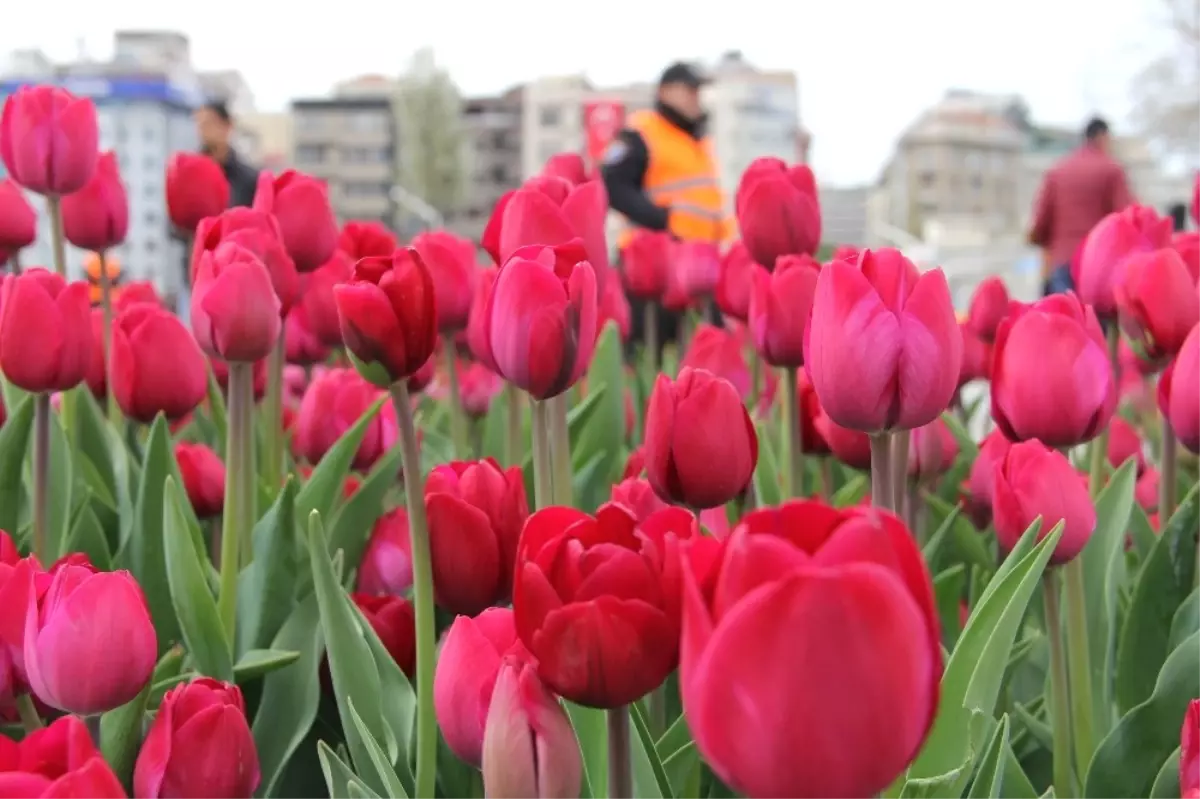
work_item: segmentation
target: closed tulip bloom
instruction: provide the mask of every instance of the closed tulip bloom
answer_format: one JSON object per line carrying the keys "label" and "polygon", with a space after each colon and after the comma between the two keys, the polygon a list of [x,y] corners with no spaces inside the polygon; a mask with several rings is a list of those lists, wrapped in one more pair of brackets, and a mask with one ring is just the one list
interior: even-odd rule
{"label": "closed tulip bloom", "polygon": [[800,419],[803,449],[806,454],[821,455],[830,454],[831,449],[817,425],[817,420],[824,415],[821,409],[819,400],[805,370],[798,370],[796,375],[797,389],[797,400],[800,406]]}
{"label": "closed tulip bloom", "polygon": [[460,386],[460,397],[464,410],[472,417],[480,418],[486,415],[492,402],[502,389],[504,384],[502,379],[482,363],[461,361],[458,363]]}
{"label": "closed tulip bloom", "polygon": [[437,315],[433,281],[420,253],[410,248],[396,251],[387,257],[368,257],[356,262],[352,281],[335,287],[334,294],[339,313],[343,338],[346,348],[357,360],[356,365],[365,377],[382,388],[413,375],[432,355],[437,339]]}
{"label": "closed tulip bloom", "polygon": [[125,416],[143,423],[150,423],[160,412],[171,420],[179,419],[192,411],[207,396],[207,362],[196,341],[178,317],[162,308],[143,303],[131,307],[114,320],[112,338],[112,389],[116,400]]}
{"label": "closed tulip bloom", "polygon": [[425,502],[427,510],[435,593],[439,605],[456,614],[474,615],[491,605],[505,600],[511,595],[513,566],[519,535],[529,514],[522,472],[517,466],[503,471],[492,458],[472,462],[454,462],[437,467],[428,476],[425,486]]}
{"label": "closed tulip bloom", "polygon": [[1138,475],[1145,471],[1147,464],[1142,447],[1141,437],[1137,429],[1128,421],[1120,416],[1114,415],[1109,424],[1109,435],[1107,449],[1107,460],[1114,469],[1118,468],[1130,458],[1136,458]]}
{"label": "closed tulip bloom", "polygon": [[499,374],[499,370],[492,355],[488,331],[490,323],[490,298],[498,273],[498,269],[482,269],[477,276],[475,287],[475,295],[469,315],[466,333],[468,348],[473,358],[490,370]]}
{"label": "closed tulip bloom", "polygon": [[821,216],[813,174],[810,168],[802,164],[789,167],[777,157],[756,158],[741,176],[735,199],[735,210],[742,239],[754,261],[766,268],[773,268],[780,256],[814,254],[821,241]]}
{"label": "closed tulip bloom", "polygon": [[275,293],[279,300],[279,313],[282,319],[300,295],[300,281],[296,266],[284,247],[278,224],[272,215],[262,210],[240,207],[236,207],[223,212],[219,216],[203,220],[196,229],[192,257],[193,282],[197,279],[199,260],[205,252],[213,252],[222,244],[232,243],[240,245],[254,254],[265,266]]}
{"label": "closed tulip bloom", "polygon": [[79,191],[87,184],[96,168],[99,136],[96,109],[91,99],[79,98],[62,88],[45,85],[20,87],[6,99],[0,121],[0,155],[9,176],[25,188],[43,195],[62,196]]}
{"label": "closed tulip bloom", "polygon": [[864,250],[857,266],[836,260],[823,267],[818,278],[806,348],[806,366],[825,412],[840,425],[870,433],[917,428],[932,421],[947,407],[957,387],[962,357],[962,339],[944,274],[938,268],[923,274],[896,249]]}
{"label": "closed tulip bloom", "polygon": [[396,236],[382,224],[375,221],[349,221],[343,226],[338,239],[338,248],[346,252],[354,262],[369,257],[390,257],[399,246]]}
{"label": "closed tulip bloom", "polygon": [[647,476],[655,491],[666,500],[701,509],[722,505],[737,496],[751,480],[757,462],[758,444],[755,428],[738,394],[730,383],[706,371],[684,368],[675,382],[662,373],[658,377],[649,401],[644,434]]}
{"label": "closed tulip bloom", "polygon": [[596,338],[598,319],[598,290],[594,271],[578,241],[558,247],[530,247],[517,250],[498,272],[489,302],[487,336],[491,353],[501,375],[539,400],[557,396],[575,384],[590,365]]}
{"label": "closed tulip bloom", "polygon": [[36,240],[37,215],[21,188],[12,178],[5,178],[0,181],[0,250],[13,252],[32,245]]}
{"label": "closed tulip bloom", "polygon": [[639,523],[628,508],[611,503],[601,506],[594,517],[573,508],[549,507],[533,514],[522,531],[516,564],[513,609],[519,637],[536,659],[539,677],[553,690],[569,700],[592,707],[611,708],[628,704],[657,687],[676,666],[679,634],[679,549],[682,543],[700,535],[695,517],[683,508],[667,508]]}
{"label": "closed tulip bloom", "polygon": [[351,598],[362,613],[386,650],[410,681],[414,678],[416,666],[415,616],[412,604],[406,599],[394,596],[368,596],[352,593]]}
{"label": "closed tulip bloom", "polygon": [[744,322],[748,319],[755,262],[743,242],[739,240],[732,244],[721,259],[720,275],[715,291],[714,298],[721,313]]}
{"label": "closed tulip bloom", "polygon": [[207,155],[185,152],[176,152],[171,157],[166,168],[165,187],[167,210],[173,226],[192,234],[201,221],[208,217],[216,217],[228,208],[230,199],[230,186],[220,165]]}
{"label": "closed tulip bloom", "polygon": [[[1182,799],[1200,799],[1200,699],[1192,699],[1188,704],[1180,734],[1179,782]],[[1200,188],[1200,179],[1196,185]]]}
{"label": "closed tulip bloom", "polygon": [[565,180],[573,186],[581,184],[588,180],[587,168],[583,158],[578,152],[562,152],[554,155],[549,158],[544,166],[541,174],[548,177],[557,177]]}
{"label": "closed tulip bloom", "polygon": [[435,352],[422,366],[407,379],[408,390],[414,394],[418,393],[426,389],[433,381],[437,374],[438,359],[437,354],[440,348],[435,344]]}
{"label": "closed tulip bloom", "polygon": [[164,306],[152,281],[130,281],[121,284],[113,301],[113,313],[119,315],[133,305],[144,303],[159,307]]}
{"label": "closed tulip bloom", "polygon": [[443,230],[436,230],[420,234],[412,239],[411,246],[419,252],[432,277],[436,302],[439,329],[444,332],[454,332],[466,327],[474,293],[474,283],[477,273],[475,246],[469,239],[465,239]]}
{"label": "closed tulip bloom", "polygon": [[1140,474],[1135,484],[1134,498],[1138,505],[1148,513],[1153,513],[1158,509],[1159,495],[1160,474],[1157,469],[1150,467]]}
{"label": "closed tulip bloom", "polygon": [[751,294],[748,320],[757,351],[768,364],[779,367],[798,367],[804,364],[803,340],[810,316],[821,264],[808,255],[789,256],[779,258],[772,273],[760,267],[753,272],[751,278]]}
{"label": "closed tulip bloom", "polygon": [[997,276],[989,276],[980,282],[971,297],[966,327],[984,342],[991,342],[995,337],[996,329],[1000,322],[1008,313],[1010,301],[1006,285],[1003,279]]}
{"label": "closed tulip bloom", "polygon": [[83,281],[68,283],[60,276],[41,268],[32,268],[19,275],[6,275],[0,288],[0,368],[11,383],[29,392],[44,393],[69,390],[84,380],[91,362],[93,346],[99,346],[99,342],[93,342],[88,287]]}
{"label": "closed tulip bloom", "polygon": [[231,242],[201,254],[192,291],[190,313],[193,332],[201,348],[211,356],[234,362],[253,362],[266,357],[273,349],[281,333],[280,300],[272,286],[270,275],[262,261],[253,251]]}
{"label": "closed tulip bloom", "polygon": [[339,233],[325,182],[304,173],[289,169],[276,176],[264,171],[261,175],[253,206],[273,215],[278,224],[282,244],[300,272],[311,272],[328,261],[337,245]]}
{"label": "closed tulip bloom", "polygon": [[93,175],[83,188],[62,198],[61,204],[64,235],[69,242],[78,248],[101,252],[124,243],[129,223],[129,209],[125,186],[122,182],[115,153],[107,151],[100,154]]}
{"label": "closed tulip bloom", "polygon": [[524,658],[528,656],[517,636],[512,609],[495,607],[486,609],[475,618],[461,615],[456,618],[445,635],[438,655],[434,683],[434,704],[439,725],[447,744],[459,759],[476,768],[481,767],[484,731],[493,690],[503,659],[509,652]]}
{"label": "closed tulip bloom", "polygon": [[[843,427],[832,421],[822,408],[814,420],[815,431],[827,444],[832,455],[840,462],[852,468],[860,470],[869,470],[871,464],[869,436],[863,432]],[[804,444],[807,450],[807,439]]]}
{"label": "closed tulip bloom", "polygon": [[1118,397],[1103,333],[1092,307],[1085,306],[1072,294],[1058,294],[1016,310],[999,327],[993,353],[991,391],[992,417],[1009,440],[1020,441],[1036,438],[1051,447],[1070,447],[1093,439],[1110,421]]}
{"label": "closed tulip bloom", "polygon": [[613,485],[610,496],[610,501],[621,505],[633,513],[634,517],[640,522],[654,513],[672,506],[657,495],[647,479],[639,477],[631,477]]}
{"label": "closed tulip bloom", "polygon": [[963,343],[961,363],[958,381],[958,388],[974,380],[989,380],[991,375],[992,345],[986,342],[975,334],[965,325],[960,325]]}
{"label": "closed tulip bloom", "polygon": [[[381,390],[364,379],[352,369],[335,368],[314,377],[304,395],[294,424],[292,448],[297,456],[315,465],[383,394]],[[385,402],[368,427],[352,464],[355,469],[368,470],[398,439],[398,424],[392,404]]]}
{"label": "closed tulip bloom", "polygon": [[258,755],[248,722],[242,693],[237,686],[208,678],[198,678],[168,690],[136,759],[133,779],[135,795],[149,799],[170,799],[202,796],[247,799],[257,790],[261,777]]}
{"label": "closed tulip bloom", "polygon": [[747,514],[727,540],[714,567],[713,587],[706,591],[694,568],[684,567],[683,622],[679,675],[683,706],[699,752],[725,783],[746,796],[873,796],[885,789],[915,758],[936,714],[942,665],[939,625],[930,576],[912,535],[896,517],[876,509],[835,509],[812,501],[795,501]]}
{"label": "closed tulip bloom", "polygon": [[492,697],[483,740],[482,771],[485,795],[494,799],[524,799],[528,797],[572,797],[578,795],[582,787],[583,765],[579,745],[571,722],[563,708],[538,677],[534,667],[517,658],[507,658],[499,671]]}
{"label": "closed tulip bloom", "polygon": [[219,456],[206,445],[181,441],[175,445],[175,454],[184,488],[198,518],[205,519],[220,515],[223,509],[225,476],[225,467]]}
{"label": "closed tulip bloom", "polygon": [[85,377],[85,382],[89,390],[97,400],[104,400],[107,395],[107,372],[102,343],[105,333],[103,308],[96,307],[91,310],[91,324],[93,345],[91,349],[91,356]]}
{"label": "closed tulip bloom", "polygon": [[1181,444],[1193,453],[1200,453],[1200,325],[1192,329],[1179,353],[1163,372],[1159,380],[1157,398],[1160,411]]}
{"label": "closed tulip bloom", "polygon": [[670,235],[664,232],[637,229],[622,252],[621,267],[624,282],[629,293],[641,299],[653,301],[661,298],[666,288],[668,271],[671,267],[672,241]]}
{"label": "closed tulip bloom", "polygon": [[330,355],[330,349],[315,334],[311,327],[307,310],[304,304],[298,304],[290,310],[284,322],[285,354],[286,362],[290,364],[309,365],[326,362]]}
{"label": "closed tulip bloom", "polygon": [[751,391],[751,372],[745,358],[743,345],[730,330],[704,323],[696,327],[681,361],[681,368],[687,368],[705,370],[729,382],[735,389],[742,400],[748,399]]}
{"label": "closed tulip bloom", "polygon": [[715,244],[707,241],[678,241],[673,243],[673,267],[682,290],[691,298],[709,297],[715,290],[720,278],[720,254]]}
{"label": "closed tulip bloom", "polygon": [[125,799],[126,793],[94,743],[83,721],[76,716],[68,715],[59,718],[47,727],[35,730],[16,743],[6,738],[0,740],[0,797],[89,797],[93,799]]}
{"label": "closed tulip bloom", "polygon": [[631,310],[623,288],[619,281],[611,280],[606,282],[598,304],[598,314],[597,337],[599,337],[610,323],[616,326],[621,342],[627,341],[631,332]]}
{"label": "closed tulip bloom", "polygon": [[1160,216],[1149,206],[1132,205],[1120,211],[1110,213],[1093,227],[1081,247],[1076,281],[1079,297],[1086,304],[1093,306],[1097,315],[1104,317],[1114,316],[1117,311],[1114,288],[1120,282],[1129,257],[1139,253],[1146,253],[1170,246],[1173,225],[1170,218]]}
{"label": "closed tulip bloom", "polygon": [[1035,440],[1014,444],[994,467],[993,502],[993,517],[998,541],[1003,551],[1010,551],[1037,517],[1043,518],[1038,540],[1045,537],[1060,521],[1064,522],[1064,530],[1051,560],[1052,565],[1071,561],[1085,546],[1096,526],[1096,513],[1086,484],[1081,475],[1062,453]]}
{"label": "closed tulip bloom", "polygon": [[357,592],[370,596],[381,596],[385,595],[404,596],[412,586],[412,555],[407,510],[401,506],[379,516],[373,527],[358,570]]}
{"label": "closed tulip bloom", "polygon": [[1113,292],[1121,327],[1132,343],[1148,360],[1162,362],[1176,354],[1190,330],[1200,321],[1200,295],[1194,278],[1177,252],[1171,248],[1132,255],[1126,260],[1124,268],[1113,288]]}
{"label": "closed tulip bloom", "polygon": [[1194,282],[1200,282],[1200,231],[1175,232],[1171,240],[1171,247],[1179,254]]}
{"label": "closed tulip bloom", "polygon": [[344,251],[337,249],[327,262],[310,273],[299,304],[304,307],[310,329],[319,341],[327,347],[342,347],[343,343],[338,312],[333,289],[338,285],[350,282],[353,277],[354,262]]}
{"label": "closed tulip bloom", "polygon": [[976,459],[972,463],[966,485],[966,508],[976,526],[981,529],[988,525],[992,517],[994,475],[996,464],[1003,461],[1012,445],[1000,430],[994,430],[982,440]]}
{"label": "closed tulip bloom", "polygon": [[929,424],[912,430],[908,455],[907,472],[910,478],[919,481],[927,481],[935,479],[949,470],[953,465],[958,455],[959,450],[957,441],[944,421],[940,417]]}

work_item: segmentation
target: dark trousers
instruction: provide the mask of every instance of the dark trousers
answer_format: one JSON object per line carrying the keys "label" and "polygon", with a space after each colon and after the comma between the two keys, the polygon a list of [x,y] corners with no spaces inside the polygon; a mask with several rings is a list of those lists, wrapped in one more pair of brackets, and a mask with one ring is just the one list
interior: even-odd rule
{"label": "dark trousers", "polygon": [[1043,298],[1052,294],[1063,293],[1075,290],[1074,282],[1068,265],[1058,265],[1051,273],[1048,279],[1043,282],[1042,293]]}
{"label": "dark trousers", "polygon": [[[645,326],[646,309],[648,302],[636,297],[630,297],[631,317],[631,333],[625,348],[627,358],[632,359],[637,350],[645,346],[647,340]],[[665,345],[677,342],[681,325],[684,317],[683,313],[667,311],[660,306],[657,310],[657,346],[659,363],[661,363]],[[708,302],[704,321],[717,326],[723,326],[722,318],[714,302]]]}

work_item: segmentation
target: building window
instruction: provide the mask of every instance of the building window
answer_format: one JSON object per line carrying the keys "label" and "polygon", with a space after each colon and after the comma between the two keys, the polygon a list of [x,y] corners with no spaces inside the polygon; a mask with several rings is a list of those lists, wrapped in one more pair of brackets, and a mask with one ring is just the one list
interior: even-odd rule
{"label": "building window", "polygon": [[369,112],[357,112],[349,115],[348,124],[351,130],[358,132],[369,133],[383,132],[386,129],[387,118],[377,113]]}
{"label": "building window", "polygon": [[558,127],[561,123],[561,109],[556,106],[543,106],[540,110],[539,115],[539,119],[541,127]]}
{"label": "building window", "polygon": [[296,150],[296,160],[301,163],[313,163],[325,161],[326,156],[326,147],[322,145],[299,145]]}
{"label": "building window", "polygon": [[929,188],[933,186],[936,181],[936,176],[934,172],[930,171],[922,171],[918,176],[918,180],[922,188]]}

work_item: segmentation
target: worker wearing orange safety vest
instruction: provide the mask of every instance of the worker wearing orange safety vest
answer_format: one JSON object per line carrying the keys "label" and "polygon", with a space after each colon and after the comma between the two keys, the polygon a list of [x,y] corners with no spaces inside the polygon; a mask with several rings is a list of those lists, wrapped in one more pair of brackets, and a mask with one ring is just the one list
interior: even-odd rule
{"label": "worker wearing orange safety vest", "polygon": [[[701,104],[700,90],[706,81],[694,68],[681,62],[666,68],[659,81],[654,109],[634,113],[606,151],[600,168],[612,208],[623,216],[627,224],[617,243],[622,250],[636,227],[668,232],[683,241],[708,241],[721,247],[735,236],[734,220],[727,214],[709,139],[706,130],[708,120]],[[678,319],[661,312],[659,343],[674,339]],[[642,315],[634,308],[632,340],[642,340]]]}

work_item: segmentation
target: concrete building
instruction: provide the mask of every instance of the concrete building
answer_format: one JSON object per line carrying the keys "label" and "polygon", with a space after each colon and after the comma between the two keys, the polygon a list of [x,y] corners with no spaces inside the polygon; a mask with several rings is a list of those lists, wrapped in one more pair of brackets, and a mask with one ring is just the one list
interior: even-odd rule
{"label": "concrete building", "polygon": [[253,112],[235,118],[235,127],[244,134],[243,139],[252,143],[250,148],[241,153],[247,161],[262,168],[278,172],[291,166],[293,144],[292,115],[287,112]]}
{"label": "concrete building", "polygon": [[466,178],[460,206],[446,216],[446,226],[458,234],[478,242],[496,203],[505,193],[520,186],[522,179],[522,118],[524,89],[519,87],[497,97],[468,98],[463,104],[462,141]]}
{"label": "concrete building", "polygon": [[[152,280],[165,296],[179,296],[184,283],[182,244],[172,237],[165,207],[165,170],[168,157],[177,150],[195,150],[197,143],[191,112],[203,99],[202,87],[191,65],[188,39],[180,33],[154,31],[120,31],[115,34],[113,58],[102,62],[85,59],[69,64],[54,64],[34,50],[15,53],[7,60],[7,70],[0,78],[0,100],[26,84],[55,83],[78,95],[92,98],[97,108],[101,150],[115,150],[129,199],[129,228],[125,243],[112,254],[122,266],[123,279]],[[38,241],[23,257],[27,265],[50,265],[52,261],[49,225],[42,198],[35,195],[30,198],[39,212]],[[68,274],[82,278],[83,252],[68,247]]]}
{"label": "concrete building", "polygon": [[868,204],[871,188],[866,186],[848,187],[837,187],[818,185],[818,193],[822,216],[822,241],[827,244],[840,245],[866,246],[868,242]]}

